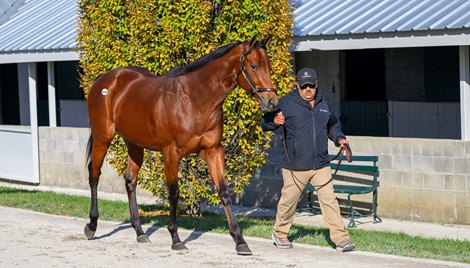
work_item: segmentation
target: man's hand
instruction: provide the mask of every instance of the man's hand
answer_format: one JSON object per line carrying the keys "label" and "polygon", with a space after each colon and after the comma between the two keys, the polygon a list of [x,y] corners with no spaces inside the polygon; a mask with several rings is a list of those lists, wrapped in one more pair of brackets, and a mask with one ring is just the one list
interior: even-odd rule
{"label": "man's hand", "polygon": [[348,162],[352,162],[352,152],[350,147],[349,146],[349,142],[345,139],[341,139],[337,142],[340,144],[340,148],[345,151],[347,159]]}
{"label": "man's hand", "polygon": [[283,112],[280,112],[276,114],[274,118],[274,124],[277,126],[283,125],[285,123],[285,119],[282,113]]}
{"label": "man's hand", "polygon": [[346,149],[345,144],[350,144],[348,143],[350,142],[345,139],[340,139],[338,142],[340,146],[340,148],[345,149]]}

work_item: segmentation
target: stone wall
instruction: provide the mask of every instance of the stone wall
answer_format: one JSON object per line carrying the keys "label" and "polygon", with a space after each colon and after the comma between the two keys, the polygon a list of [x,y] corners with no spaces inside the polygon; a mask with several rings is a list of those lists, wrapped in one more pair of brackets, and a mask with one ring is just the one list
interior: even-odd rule
{"label": "stone wall", "polygon": [[[370,137],[350,136],[349,138],[354,155],[379,155],[379,171],[378,212],[381,217],[419,221],[458,224],[470,224],[470,141],[424,139]],[[89,189],[87,171],[85,167],[85,150],[89,135],[89,128],[61,128],[40,127],[39,136],[40,158],[40,185],[85,189]],[[278,136],[274,136],[267,165],[256,171],[250,185],[246,187],[243,195],[234,197],[235,203],[243,205],[276,208],[283,182],[280,170],[282,143]],[[102,170],[102,175],[99,186],[99,191],[125,193],[124,182],[106,163]],[[370,198],[364,196],[355,199],[370,203]],[[339,150],[330,143],[330,153],[335,153]],[[139,194],[151,196],[146,190],[139,190]]]}

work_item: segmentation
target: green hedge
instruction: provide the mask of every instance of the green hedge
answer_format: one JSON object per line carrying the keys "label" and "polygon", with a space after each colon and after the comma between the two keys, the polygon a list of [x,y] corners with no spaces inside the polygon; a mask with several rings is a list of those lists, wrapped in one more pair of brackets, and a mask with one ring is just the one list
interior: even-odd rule
{"label": "green hedge", "polygon": [[[273,64],[272,79],[279,91],[278,95],[282,95],[291,90],[293,80],[290,54],[288,50],[292,34],[292,9],[287,0],[267,0],[263,1],[235,0],[216,0],[212,1],[192,0],[169,1],[165,0],[134,0],[130,1],[116,0],[79,0],[80,16],[78,44],[80,49],[80,65],[82,69],[81,85],[86,93],[91,84],[97,76],[113,68],[132,65],[144,67],[158,75],[163,75],[173,67],[187,64],[223,45],[237,41],[249,40],[254,36],[262,38],[272,34],[273,40],[267,49]],[[271,133],[263,133],[258,123],[262,115],[254,99],[238,87],[224,102],[224,132],[223,143],[226,155],[226,179],[232,191],[241,194],[244,186],[248,185],[254,170],[266,162],[266,151],[269,147]],[[214,190],[205,163],[194,155],[190,155],[180,162],[179,176],[180,192],[183,204],[190,207],[198,206],[200,199],[205,199],[211,204],[219,204],[219,199]],[[160,153],[145,151],[145,162],[140,173],[139,185],[153,192],[159,201],[166,201],[167,190],[163,172],[162,158]],[[113,143],[108,156],[110,162],[121,175],[125,170],[127,158],[126,150],[122,139],[116,138]]]}

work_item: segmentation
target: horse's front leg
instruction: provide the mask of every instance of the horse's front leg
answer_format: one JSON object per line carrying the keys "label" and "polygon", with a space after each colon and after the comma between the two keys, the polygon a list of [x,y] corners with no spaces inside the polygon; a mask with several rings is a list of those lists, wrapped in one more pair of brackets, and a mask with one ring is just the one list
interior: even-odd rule
{"label": "horse's front leg", "polygon": [[176,220],[177,205],[179,198],[179,190],[177,177],[179,157],[176,148],[165,148],[164,151],[164,171],[167,183],[169,196],[170,208],[170,219],[168,227],[172,240],[172,244],[171,248],[174,250],[186,250],[187,248],[181,241],[178,234],[178,230]]}
{"label": "horse's front leg", "polygon": [[229,231],[234,240],[236,244],[236,250],[239,255],[251,255],[252,253],[246,242],[243,237],[242,232],[238,224],[235,216],[232,209],[232,203],[230,195],[229,190],[225,181],[223,172],[225,164],[224,159],[224,152],[222,146],[217,147],[208,149],[201,152],[201,157],[207,162],[209,170],[210,175],[216,186],[219,196],[224,207],[225,212],[226,216],[229,226]]}

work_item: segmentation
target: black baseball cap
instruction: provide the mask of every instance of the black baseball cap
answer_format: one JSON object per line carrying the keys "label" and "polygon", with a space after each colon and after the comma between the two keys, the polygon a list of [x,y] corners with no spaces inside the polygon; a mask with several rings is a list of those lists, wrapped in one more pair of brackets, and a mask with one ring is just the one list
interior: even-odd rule
{"label": "black baseball cap", "polygon": [[298,71],[296,79],[297,79],[297,83],[298,83],[300,87],[302,87],[308,84],[313,85],[317,84],[316,83],[317,77],[316,71],[311,68],[303,68]]}

